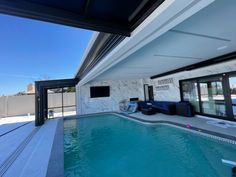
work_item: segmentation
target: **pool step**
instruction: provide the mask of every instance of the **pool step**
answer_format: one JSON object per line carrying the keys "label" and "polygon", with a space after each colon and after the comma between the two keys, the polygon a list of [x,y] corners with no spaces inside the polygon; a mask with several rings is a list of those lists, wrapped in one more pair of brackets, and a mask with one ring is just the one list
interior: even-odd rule
{"label": "pool step", "polygon": [[3,176],[4,174],[17,158],[25,148],[29,142],[30,142],[33,137],[38,131],[41,128],[39,127],[35,128],[20,144],[12,154],[1,164],[0,169],[0,176]]}

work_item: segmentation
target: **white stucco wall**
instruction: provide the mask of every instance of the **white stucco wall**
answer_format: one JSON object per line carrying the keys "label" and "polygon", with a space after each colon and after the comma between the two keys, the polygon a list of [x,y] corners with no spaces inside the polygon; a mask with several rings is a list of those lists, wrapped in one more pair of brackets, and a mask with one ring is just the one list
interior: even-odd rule
{"label": "white stucco wall", "polygon": [[[139,99],[143,99],[144,94],[143,93],[143,84],[142,79],[138,79],[140,80],[132,80],[120,81],[122,80],[106,81],[92,82],[82,86],[78,86],[78,84],[76,88],[77,90],[77,114],[86,114],[102,112],[119,111],[119,102],[125,99],[133,98],[134,97],[138,97]],[[92,98],[90,98],[90,87],[92,86],[110,86],[110,97]]]}
{"label": "white stucco wall", "polygon": [[[171,75],[155,79],[151,80],[152,79],[144,79],[143,83],[153,85],[154,89],[154,99],[162,101],[162,100],[167,101],[180,101],[180,95],[179,84],[179,80],[190,79],[188,78],[193,78],[210,75],[223,73],[226,72],[236,71],[236,59],[228,62],[223,63],[214,65],[207,67],[202,68],[190,71],[187,71]],[[173,78],[173,83],[171,84],[166,84],[169,85],[169,89],[167,90],[161,90],[157,91],[156,88],[156,87],[160,86],[164,86],[157,83],[159,82],[157,81],[165,79],[170,79],[168,78]]]}

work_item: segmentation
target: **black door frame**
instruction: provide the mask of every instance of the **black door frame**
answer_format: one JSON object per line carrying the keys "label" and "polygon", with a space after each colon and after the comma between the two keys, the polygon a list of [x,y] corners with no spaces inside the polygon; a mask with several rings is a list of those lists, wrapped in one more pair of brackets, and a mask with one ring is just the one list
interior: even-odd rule
{"label": "black door frame", "polygon": [[[210,75],[199,77],[187,79],[181,80],[179,80],[180,89],[180,93],[181,101],[184,101],[183,94],[182,83],[188,81],[196,81],[197,83],[197,88],[199,100],[199,104],[200,112],[195,112],[196,114],[211,117],[213,117],[226,120],[235,121],[236,121],[233,114],[233,106],[231,98],[230,86],[229,79],[231,76],[236,74],[236,71],[230,71],[232,72],[227,72],[223,73]],[[214,115],[206,114],[204,112],[203,114],[201,102],[202,103],[200,95],[200,88],[199,81],[202,79],[210,78],[213,77],[222,77],[222,82],[223,92],[225,99],[226,115],[227,115],[226,117]]]}
{"label": "black door frame", "polygon": [[77,85],[79,81],[76,77],[75,79],[70,79],[56,80],[38,81],[35,82],[35,126],[39,126],[43,125],[45,121],[48,117],[48,97],[47,90],[50,89],[68,87],[72,87]]}
{"label": "black door frame", "polygon": [[[153,101],[154,99],[153,86],[148,84],[144,84],[143,86],[144,90],[144,101]],[[145,89],[146,90],[147,87],[147,95],[146,93]],[[152,90],[152,93],[150,93],[150,90]]]}
{"label": "black door frame", "polygon": [[149,101],[154,101],[154,97],[153,86],[152,85],[148,85],[148,91],[149,97]]}

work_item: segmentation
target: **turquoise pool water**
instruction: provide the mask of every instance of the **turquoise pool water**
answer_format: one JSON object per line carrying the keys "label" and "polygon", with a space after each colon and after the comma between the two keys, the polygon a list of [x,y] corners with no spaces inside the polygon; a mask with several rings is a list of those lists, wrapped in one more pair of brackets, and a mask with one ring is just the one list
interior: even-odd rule
{"label": "turquoise pool water", "polygon": [[221,159],[226,159],[236,161],[236,146],[193,133],[185,130],[166,125],[145,125],[125,119],[115,115],[103,115],[84,118],[74,119],[64,121],[64,153],[65,175],[67,177],[77,176],[80,177],[232,177],[231,168],[222,164]]}

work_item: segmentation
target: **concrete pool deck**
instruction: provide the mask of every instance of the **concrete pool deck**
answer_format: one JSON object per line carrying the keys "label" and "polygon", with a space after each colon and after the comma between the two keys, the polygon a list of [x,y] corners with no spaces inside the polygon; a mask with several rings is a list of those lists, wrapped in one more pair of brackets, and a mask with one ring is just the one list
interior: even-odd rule
{"label": "concrete pool deck", "polygon": [[[1,145],[0,148],[0,176],[13,177],[13,176],[32,177],[36,176],[41,177],[47,176],[48,167],[54,140],[58,123],[61,118],[50,119],[45,122],[44,126],[39,127],[35,127],[34,122],[34,116],[16,116],[14,117],[0,118],[0,141]],[[67,116],[74,115],[75,112],[68,112],[64,114]]]}
{"label": "concrete pool deck", "polygon": [[[35,127],[33,119],[20,117],[22,119],[13,120],[0,120],[1,125],[0,128],[0,132],[4,133],[10,130],[10,132],[0,137],[1,148],[0,146],[1,153],[0,156],[0,175],[10,177],[15,176],[30,177],[37,176],[41,177],[62,176],[64,175],[64,167],[63,169],[64,162],[63,139],[63,118],[51,119],[45,122],[44,126],[39,127]],[[192,127],[197,128],[219,134],[234,140],[236,139],[236,123],[216,119],[197,117],[188,118],[175,115],[172,116],[159,113],[152,115],[144,115],[140,112],[127,115],[129,118],[146,123],[168,123],[184,127],[188,124]],[[210,122],[216,122],[222,122],[229,123],[230,127],[223,127],[222,124],[216,126]],[[15,129],[18,125],[20,128]]]}
{"label": "concrete pool deck", "polygon": [[233,140],[236,140],[236,122],[232,122],[218,119],[200,116],[190,117],[186,117],[175,115],[166,115],[161,113],[157,113],[153,115],[145,115],[140,112],[136,112],[138,113],[129,114],[130,117],[136,118],[142,121],[148,122],[151,123],[166,122],[170,122],[183,125],[184,126],[190,125],[191,127],[195,127],[200,129],[201,130],[206,130],[220,134],[225,135],[226,135],[225,138],[233,138]]}

